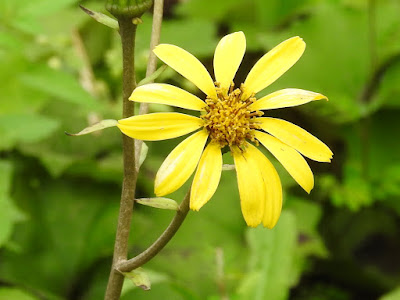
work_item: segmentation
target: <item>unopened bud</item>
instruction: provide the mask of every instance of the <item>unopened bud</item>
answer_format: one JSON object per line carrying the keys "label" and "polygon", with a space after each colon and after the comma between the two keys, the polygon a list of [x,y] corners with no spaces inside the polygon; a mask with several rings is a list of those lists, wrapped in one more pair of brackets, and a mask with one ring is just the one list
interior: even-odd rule
{"label": "unopened bud", "polygon": [[152,6],[154,0],[108,0],[106,5],[106,9],[113,15],[117,18],[129,18],[131,19],[138,18]]}

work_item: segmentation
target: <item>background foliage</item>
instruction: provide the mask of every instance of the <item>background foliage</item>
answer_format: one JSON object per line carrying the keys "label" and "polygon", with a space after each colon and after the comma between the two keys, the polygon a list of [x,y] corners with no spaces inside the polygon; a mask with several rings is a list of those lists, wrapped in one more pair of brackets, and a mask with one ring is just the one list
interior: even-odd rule
{"label": "background foliage", "polygon": [[[259,57],[281,41],[295,35],[303,37],[308,47],[301,60],[266,92],[286,87],[295,87],[321,92],[329,97],[329,102],[312,103],[301,107],[275,111],[270,114],[295,122],[328,143],[335,155],[331,165],[310,162],[316,177],[316,186],[310,195],[305,194],[274,160],[284,184],[284,211],[275,230],[246,228],[240,212],[235,173],[224,172],[216,196],[198,213],[191,213],[177,235],[162,253],[145,266],[152,280],[152,291],[145,292],[126,283],[122,299],[316,299],[330,300],[369,299],[400,300],[400,145],[398,132],[400,107],[400,2],[396,0],[223,0],[166,1],[161,41],[184,47],[198,57],[212,70],[212,55],[219,38],[227,33],[239,30],[245,31],[248,49],[237,77],[239,83]],[[78,8],[78,4],[104,12],[102,1],[53,0],[1,0],[0,5],[0,138],[0,299],[30,300],[45,299],[102,299],[111,262],[122,174],[120,133],[114,128],[92,135],[73,138],[63,135],[64,131],[75,132],[101,119],[120,117],[121,95],[121,50],[116,32],[93,21]],[[137,206],[132,225],[131,256],[144,250],[165,228],[174,213]],[[156,169],[178,141],[148,143],[149,153],[139,178],[138,197],[153,195],[153,181]],[[142,80],[145,72],[152,15],[146,14],[138,30],[137,53],[137,77]],[[196,88],[168,68],[158,80],[172,83],[197,93]],[[182,188],[171,196],[180,202],[186,190]],[[170,109],[155,105],[150,108],[157,111]]]}

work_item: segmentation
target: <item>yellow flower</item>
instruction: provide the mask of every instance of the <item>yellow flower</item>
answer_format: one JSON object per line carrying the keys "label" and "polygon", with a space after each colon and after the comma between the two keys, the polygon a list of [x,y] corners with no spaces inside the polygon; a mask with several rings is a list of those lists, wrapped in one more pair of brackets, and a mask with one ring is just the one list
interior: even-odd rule
{"label": "yellow flower", "polygon": [[148,140],[160,140],[174,138],[201,129],[180,143],[167,157],[158,171],[155,180],[155,195],[162,196],[173,192],[184,184],[197,168],[191,188],[190,208],[197,211],[213,196],[219,183],[222,169],[222,148],[229,147],[234,159],[240,196],[242,213],[247,225],[255,227],[262,223],[265,227],[272,228],[277,223],[282,207],[282,189],[279,177],[274,167],[256,146],[260,143],[275,156],[299,185],[309,194],[314,184],[313,174],[302,155],[316,161],[330,162],[333,154],[328,147],[318,139],[299,127],[284,120],[262,116],[264,110],[296,106],[312,101],[328,98],[320,94],[299,89],[282,89],[257,100],[254,95],[271,84],[291,67],[302,56],[306,45],[300,37],[293,37],[281,43],[266,54],[254,65],[243,84],[238,88],[234,88],[233,79],[245,53],[246,42],[243,32],[236,32],[223,37],[216,48],[214,56],[214,70],[216,82],[214,82],[204,66],[193,55],[174,45],[164,44],[157,46],[154,51],[157,57],[193,83],[207,95],[205,101],[179,88],[166,84],[155,83],[138,87],[131,95],[130,100],[138,102],[157,103],[193,110],[201,112],[199,117],[173,112],[141,115],[119,120],[118,126],[123,133],[135,139]]}

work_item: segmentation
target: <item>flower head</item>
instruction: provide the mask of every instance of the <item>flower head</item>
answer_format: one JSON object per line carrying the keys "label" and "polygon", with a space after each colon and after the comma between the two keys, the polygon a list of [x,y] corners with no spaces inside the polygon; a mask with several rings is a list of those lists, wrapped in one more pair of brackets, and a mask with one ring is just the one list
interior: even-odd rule
{"label": "flower head", "polygon": [[130,101],[165,104],[201,112],[199,117],[173,112],[141,115],[119,120],[118,126],[123,133],[133,138],[145,140],[160,140],[174,138],[198,130],[179,144],[167,157],[157,173],[155,183],[155,192],[158,197],[171,193],[181,187],[196,170],[191,189],[190,204],[191,209],[198,210],[213,196],[219,183],[222,169],[222,149],[228,146],[233,156],[237,177],[243,217],[249,226],[255,227],[261,223],[268,228],[274,227],[280,215],[282,204],[282,189],[279,177],[274,167],[257,147],[261,144],[276,157],[294,179],[306,192],[310,192],[314,184],[313,174],[303,156],[322,162],[329,162],[333,154],[325,144],[301,128],[284,120],[264,116],[263,110],[297,106],[308,102],[328,98],[318,93],[297,89],[282,89],[259,99],[254,96],[273,82],[289,69],[302,56],[306,45],[300,37],[293,37],[281,43],[266,54],[254,65],[243,84],[235,88],[233,80],[244,55],[246,44],[243,32],[236,32],[222,38],[214,53],[214,70],[216,82],[214,82],[204,66],[193,55],[174,45],[163,44],[156,47],[154,51],[159,58],[193,83],[206,94],[205,101],[179,88],[166,84],[150,84],[138,87],[131,95]]}

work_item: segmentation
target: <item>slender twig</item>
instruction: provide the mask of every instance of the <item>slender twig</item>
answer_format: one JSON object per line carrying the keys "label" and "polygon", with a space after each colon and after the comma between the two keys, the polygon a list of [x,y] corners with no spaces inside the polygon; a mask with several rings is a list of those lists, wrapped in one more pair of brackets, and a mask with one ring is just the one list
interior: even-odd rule
{"label": "slender twig", "polygon": [[117,269],[121,272],[128,272],[134,269],[139,267],[147,262],[160,252],[171,239],[175,234],[180,227],[186,217],[189,210],[190,194],[190,188],[184,199],[181,203],[177,212],[175,216],[169,225],[159,238],[146,250],[135,257],[126,261],[122,261],[117,265]]}
{"label": "slender twig", "polygon": [[223,248],[219,247],[217,248],[216,249],[216,280],[221,300],[228,300],[229,298],[227,294],[225,281],[224,268],[224,255]]}
{"label": "slender twig", "polygon": [[98,96],[95,87],[95,78],[91,63],[90,64],[90,59],[87,52],[81,36],[78,30],[76,29],[72,31],[72,42],[75,49],[82,62],[83,67],[80,71],[80,81],[85,90],[89,92],[93,96]]}
{"label": "slender twig", "polygon": [[[112,266],[105,296],[105,300],[119,300],[124,278],[122,274],[116,270],[116,266],[122,261],[127,260],[128,248],[128,243],[135,193],[137,174],[135,167],[135,153],[134,140],[127,136],[123,135],[123,157],[124,173],[120,206]],[[131,19],[128,18],[119,20],[120,31],[122,47],[123,67],[123,118],[132,116],[134,113],[134,103],[128,99],[135,87],[134,58],[134,52],[136,25],[132,23]]]}
{"label": "slender twig", "polygon": [[[161,32],[161,28],[163,16],[163,4],[164,0],[154,0],[154,7],[152,29],[149,56],[146,73],[146,78],[152,74],[156,71],[157,63],[157,58],[152,50],[159,44]],[[136,166],[137,172],[139,169],[139,159],[143,142],[143,141],[139,140],[135,140],[136,160],[137,164]],[[146,114],[148,111],[148,103],[141,103],[139,110],[139,114]]]}

